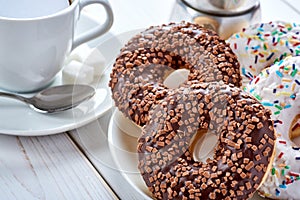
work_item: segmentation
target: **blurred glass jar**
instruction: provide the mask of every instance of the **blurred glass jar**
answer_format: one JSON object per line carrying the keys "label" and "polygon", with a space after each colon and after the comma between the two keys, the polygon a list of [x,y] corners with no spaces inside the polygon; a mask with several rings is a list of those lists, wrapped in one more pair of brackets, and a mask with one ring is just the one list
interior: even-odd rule
{"label": "blurred glass jar", "polygon": [[183,20],[192,22],[197,23],[211,29],[215,30],[219,34],[222,39],[226,39],[234,33],[241,31],[245,27],[249,26],[250,24],[259,23],[261,20],[261,15],[260,4],[259,0],[194,0],[177,0],[171,15],[171,21],[181,21]]}
{"label": "blurred glass jar", "polygon": [[210,3],[215,6],[222,9],[229,10],[235,9],[240,7],[247,1],[245,0],[209,0]]}

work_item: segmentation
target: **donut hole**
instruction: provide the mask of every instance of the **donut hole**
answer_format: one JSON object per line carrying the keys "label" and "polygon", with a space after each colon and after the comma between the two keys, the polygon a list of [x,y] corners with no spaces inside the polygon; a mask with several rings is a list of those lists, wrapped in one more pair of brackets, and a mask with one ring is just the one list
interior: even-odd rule
{"label": "donut hole", "polygon": [[187,80],[188,80],[188,76],[190,72],[188,69],[177,69],[179,70],[174,70],[166,77],[164,81],[164,85],[171,89],[173,89],[178,88],[180,84],[181,84]]}
{"label": "donut hole", "polygon": [[199,129],[192,139],[190,145],[189,149],[192,154],[195,161],[202,162],[206,162],[208,158],[213,159],[214,151],[218,143],[218,136],[214,133],[206,129]]}
{"label": "donut hole", "polygon": [[298,146],[300,146],[300,136],[298,136],[294,138],[291,140]]}
{"label": "donut hole", "polygon": [[298,146],[300,146],[300,114],[299,114],[295,116],[291,124],[289,132],[289,138]]}

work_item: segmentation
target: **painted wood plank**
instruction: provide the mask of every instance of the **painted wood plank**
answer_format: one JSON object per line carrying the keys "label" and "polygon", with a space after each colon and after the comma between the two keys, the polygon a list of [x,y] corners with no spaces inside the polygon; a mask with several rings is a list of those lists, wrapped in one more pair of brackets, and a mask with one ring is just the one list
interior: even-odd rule
{"label": "painted wood plank", "polygon": [[[115,18],[114,23],[112,28],[109,33],[118,34],[123,32],[146,27],[157,24],[166,23],[169,21],[173,10],[175,7],[176,0],[163,0],[165,1],[155,0],[151,1],[131,0],[126,1],[110,0],[114,12]],[[261,18],[263,22],[266,22],[278,20],[294,22],[300,22],[300,1],[296,0],[260,0],[261,8]],[[102,21],[104,17],[103,13],[99,14],[101,10],[98,6],[90,6],[85,9],[85,13],[89,14],[91,16],[98,21]],[[130,4],[131,5],[135,5],[134,9]]]}
{"label": "painted wood plank", "polygon": [[102,176],[108,183],[117,194],[120,199],[126,199],[139,200],[144,198],[124,179],[114,161],[113,161],[111,153],[109,149],[107,138],[107,131],[110,118],[112,112],[108,112],[108,114],[100,118],[96,121],[86,126],[70,132],[72,137],[85,153],[94,166],[100,171]]}
{"label": "painted wood plank", "polygon": [[[166,23],[168,22],[170,17],[175,0],[150,0],[152,1],[146,0],[128,0],[124,1],[116,0],[109,0],[113,10],[114,14],[114,22],[112,27],[109,33],[119,34],[123,32],[130,31],[136,29],[146,28],[146,27],[157,24]],[[85,12],[90,13],[93,18],[100,22],[104,21],[104,17],[103,10],[98,6],[90,6],[85,8]]]}
{"label": "painted wood plank", "polygon": [[300,15],[300,1],[298,0],[281,0],[288,5],[288,7],[289,5],[291,9],[294,10]]}
{"label": "painted wood plank", "polygon": [[0,135],[0,199],[115,199],[117,198],[97,172],[85,157],[81,153],[66,134],[40,137],[19,137]]}
{"label": "painted wood plank", "polygon": [[296,0],[261,0],[261,7],[262,21],[266,22],[278,20],[290,22],[299,22],[300,24],[300,16],[299,11],[295,10],[289,5],[287,3],[288,1],[291,5],[296,4],[299,10],[300,6],[300,1]]}

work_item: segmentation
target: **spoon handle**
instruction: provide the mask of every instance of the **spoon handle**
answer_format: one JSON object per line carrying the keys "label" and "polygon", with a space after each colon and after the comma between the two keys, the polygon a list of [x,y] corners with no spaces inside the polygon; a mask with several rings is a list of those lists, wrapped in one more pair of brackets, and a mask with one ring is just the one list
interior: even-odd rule
{"label": "spoon handle", "polygon": [[30,103],[29,100],[30,102],[29,98],[28,98],[18,95],[11,93],[0,92],[0,96],[5,97],[11,98],[22,101],[26,103]]}

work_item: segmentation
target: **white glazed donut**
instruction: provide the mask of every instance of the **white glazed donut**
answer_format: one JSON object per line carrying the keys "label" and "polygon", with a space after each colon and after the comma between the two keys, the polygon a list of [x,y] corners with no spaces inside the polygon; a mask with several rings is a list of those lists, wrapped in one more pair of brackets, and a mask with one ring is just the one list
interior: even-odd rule
{"label": "white glazed donut", "polygon": [[265,68],[271,66],[275,62],[281,60],[286,57],[290,55],[296,56],[300,54],[300,26],[299,24],[276,21],[277,22],[264,23],[252,25],[244,29],[240,32],[232,35],[227,41],[230,45],[231,48],[237,56],[241,66],[241,74],[243,77],[243,81],[245,84],[254,78]]}
{"label": "white glazed donut", "polygon": [[270,67],[265,69],[254,79],[246,86],[246,90],[258,99],[266,107],[272,111],[272,118],[274,121],[274,126],[278,136],[276,147],[276,154],[272,169],[263,185],[259,189],[262,196],[275,199],[300,199],[300,147],[297,147],[292,141],[293,138],[300,136],[299,131],[300,101],[300,57],[292,57],[290,56],[276,63]]}

